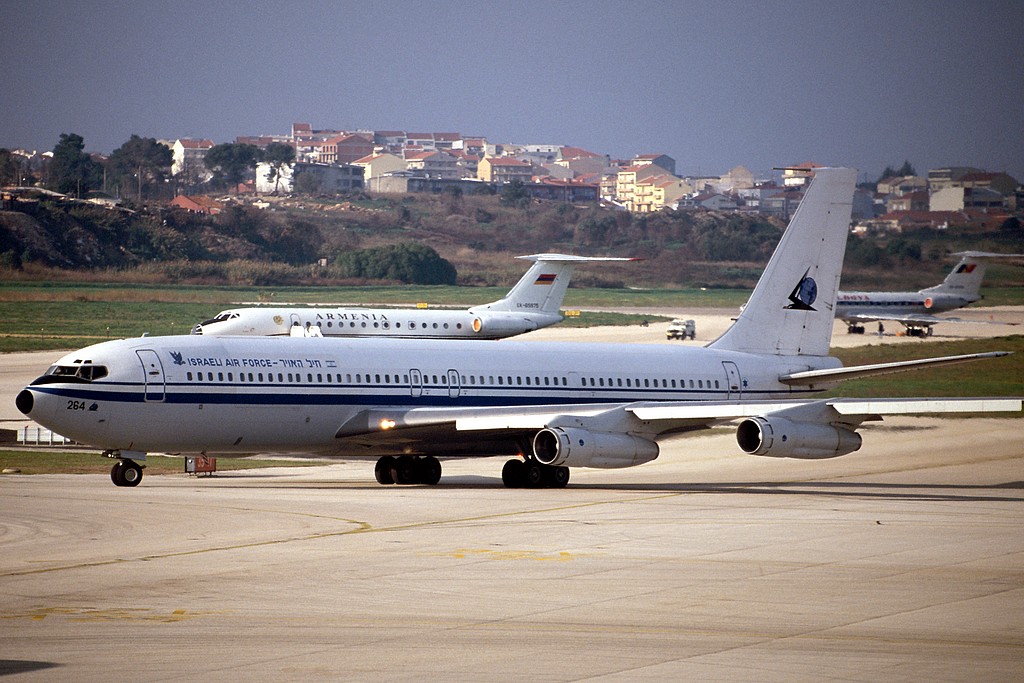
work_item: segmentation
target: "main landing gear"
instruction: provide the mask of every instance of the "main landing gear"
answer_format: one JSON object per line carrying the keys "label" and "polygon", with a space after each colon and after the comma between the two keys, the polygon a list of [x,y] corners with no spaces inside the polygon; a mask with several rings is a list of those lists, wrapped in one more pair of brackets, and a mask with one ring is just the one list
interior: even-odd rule
{"label": "main landing gear", "polygon": [[[405,456],[383,456],[376,461],[374,472],[376,481],[382,485],[413,485],[417,484],[436,485],[441,478],[442,466],[434,456]],[[544,465],[530,458],[525,460],[519,459],[512,459],[506,462],[502,471],[502,481],[507,488],[563,488],[569,483],[569,467]]]}
{"label": "main landing gear", "polygon": [[506,462],[502,471],[502,480],[507,488],[564,488],[568,483],[570,474],[569,467],[545,465],[531,459],[524,460],[512,459]]}
{"label": "main landing gear", "polygon": [[135,462],[129,459],[123,459],[115,463],[112,468],[110,474],[112,482],[117,486],[122,487],[132,487],[136,486],[141,482],[143,475],[141,466]]}
{"label": "main landing gear", "polygon": [[406,456],[385,456],[378,459],[374,471],[376,480],[379,484],[386,485],[398,484],[403,485],[417,484],[436,485],[441,478],[442,470],[440,462],[433,456],[422,457]]}

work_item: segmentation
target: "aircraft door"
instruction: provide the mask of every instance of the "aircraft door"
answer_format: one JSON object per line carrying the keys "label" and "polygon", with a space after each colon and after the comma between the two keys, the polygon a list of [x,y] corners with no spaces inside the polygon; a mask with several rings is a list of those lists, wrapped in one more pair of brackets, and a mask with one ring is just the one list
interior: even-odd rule
{"label": "aircraft door", "polygon": [[417,369],[411,369],[409,373],[410,377],[410,387],[411,395],[415,397],[421,396],[423,392],[422,372]]}
{"label": "aircraft door", "polygon": [[165,378],[162,364],[157,353],[153,350],[137,350],[137,355],[142,363],[145,379],[144,398],[145,402],[162,402],[165,398]]}
{"label": "aircraft door", "polygon": [[449,397],[455,398],[460,395],[460,378],[458,372],[453,369],[447,371],[448,381],[448,385]]}
{"label": "aircraft door", "polygon": [[742,398],[742,380],[738,368],[734,362],[730,361],[723,361],[723,365],[726,373],[726,384],[729,391],[728,398]]}

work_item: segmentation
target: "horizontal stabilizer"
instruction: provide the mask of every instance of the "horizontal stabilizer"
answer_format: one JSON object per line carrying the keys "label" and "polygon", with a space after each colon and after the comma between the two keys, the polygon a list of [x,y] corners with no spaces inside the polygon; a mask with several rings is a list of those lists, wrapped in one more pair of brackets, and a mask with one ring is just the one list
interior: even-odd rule
{"label": "horizontal stabilizer", "polygon": [[935,367],[1009,355],[1011,352],[992,352],[941,357],[875,364],[806,371],[780,376],[779,382],[789,385],[811,385],[900,372],[928,367]]}

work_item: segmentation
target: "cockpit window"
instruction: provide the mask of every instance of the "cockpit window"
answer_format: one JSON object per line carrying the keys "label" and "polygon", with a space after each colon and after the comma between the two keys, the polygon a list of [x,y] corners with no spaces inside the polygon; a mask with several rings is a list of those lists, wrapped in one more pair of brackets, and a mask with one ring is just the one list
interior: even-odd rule
{"label": "cockpit window", "polygon": [[75,378],[86,381],[93,381],[107,376],[108,370],[106,366],[85,363],[80,365],[54,365],[49,368],[47,375],[65,378]]}
{"label": "cockpit window", "polygon": [[207,325],[222,322],[233,319],[238,318],[240,314],[233,312],[228,312],[226,311],[219,314],[213,318],[202,322],[200,325]]}

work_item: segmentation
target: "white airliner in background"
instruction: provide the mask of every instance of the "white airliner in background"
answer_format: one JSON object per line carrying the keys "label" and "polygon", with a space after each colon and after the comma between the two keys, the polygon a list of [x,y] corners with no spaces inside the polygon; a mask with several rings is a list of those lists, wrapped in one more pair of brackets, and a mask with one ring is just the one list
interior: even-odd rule
{"label": "white airliner in background", "polygon": [[961,308],[981,299],[980,288],[986,269],[987,260],[1000,258],[1007,259],[1024,258],[1024,254],[1003,254],[973,251],[953,253],[961,258],[941,284],[914,292],[839,292],[835,317],[844,321],[849,333],[864,333],[864,322],[895,321],[904,325],[909,336],[930,336],[934,324],[972,322],[954,318],[946,318],[933,315]]}
{"label": "white airliner in background", "polygon": [[499,339],[517,335],[559,323],[563,318],[560,310],[574,267],[580,263],[639,260],[628,258],[606,257],[587,257],[559,254],[538,254],[516,257],[535,262],[503,299],[463,310],[425,309],[376,309],[353,307],[298,307],[292,308],[252,307],[229,309],[193,327],[192,334],[203,335],[313,336],[433,338],[438,339]]}
{"label": "white airliner in background", "polygon": [[854,169],[819,169],[743,312],[722,336],[704,348],[659,345],[504,341],[498,345],[456,340],[304,337],[188,336],[148,337],[99,343],[64,356],[19,394],[15,403],[22,413],[57,433],[100,449],[117,460],[110,473],[117,486],[138,485],[146,452],[226,454],[289,452],[341,457],[376,456],[375,477],[382,484],[436,484],[441,476],[440,458],[510,455],[501,473],[506,486],[566,486],[570,467],[618,468],[638,465],[659,457],[659,438],[738,420],[737,439],[740,449],[752,455],[812,459],[841,456],[861,448],[860,423],[896,413],[1020,411],[1022,399],[834,399],[813,397],[841,380],[1005,354],[977,354],[843,368],[828,352],[856,173]]}

